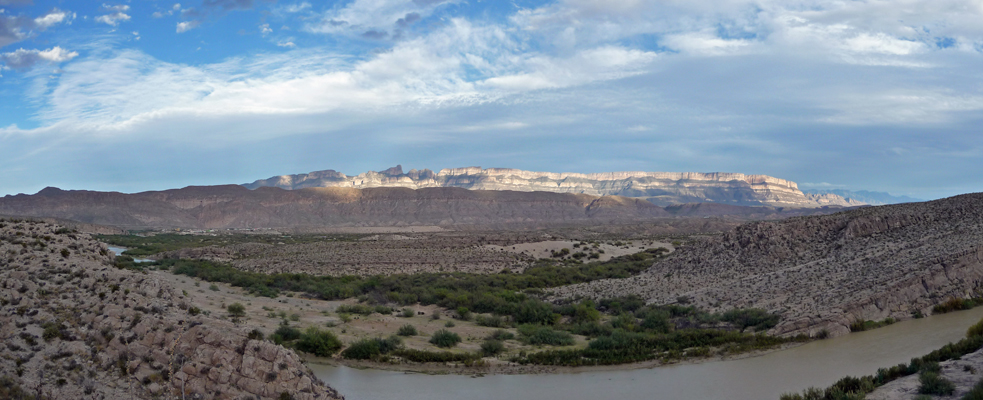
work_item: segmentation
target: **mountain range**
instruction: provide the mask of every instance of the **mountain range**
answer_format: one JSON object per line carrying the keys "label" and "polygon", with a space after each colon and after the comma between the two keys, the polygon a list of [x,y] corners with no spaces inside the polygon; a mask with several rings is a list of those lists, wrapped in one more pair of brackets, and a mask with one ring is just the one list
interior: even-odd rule
{"label": "mountain range", "polygon": [[401,165],[381,171],[370,171],[352,177],[333,170],[317,171],[305,174],[275,176],[242,185],[248,188],[275,187],[291,190],[318,187],[370,188],[385,187],[398,187],[414,189],[441,187],[454,187],[476,190],[569,193],[596,196],[618,196],[643,199],[660,206],[694,203],[715,203],[748,206],[802,207],[846,206],[860,206],[868,203],[843,198],[836,194],[806,194],[799,190],[795,182],[764,175],[750,175],[739,173],[653,172],[561,173],[525,171],[516,169],[471,167],[446,169],[435,172],[428,169],[419,170],[413,169],[404,173]]}
{"label": "mountain range", "polygon": [[864,190],[854,191],[842,189],[806,189],[802,191],[807,195],[836,195],[856,202],[860,202],[872,205],[883,205],[904,203],[921,202],[925,200],[902,195],[898,196],[883,192],[877,192]]}

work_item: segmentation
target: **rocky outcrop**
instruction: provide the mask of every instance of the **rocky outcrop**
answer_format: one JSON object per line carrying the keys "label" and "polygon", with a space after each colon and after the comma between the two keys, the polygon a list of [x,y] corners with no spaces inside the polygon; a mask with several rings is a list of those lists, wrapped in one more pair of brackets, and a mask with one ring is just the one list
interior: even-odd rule
{"label": "rocky outcrop", "polygon": [[315,187],[336,187],[359,188],[392,187],[413,188],[456,187],[474,190],[504,190],[530,192],[534,191],[585,194],[593,196],[615,196],[643,198],[657,205],[709,202],[742,205],[765,205],[791,207],[857,206],[865,203],[845,199],[834,194],[803,195],[795,182],[763,175],[747,175],[739,173],[648,172],[566,173],[537,172],[514,169],[495,168],[483,169],[479,167],[444,169],[436,173],[428,169],[403,172],[401,165],[379,172],[368,172],[352,177],[333,170],[319,171],[306,174],[278,176],[243,185],[248,188],[275,187],[292,190]]}
{"label": "rocky outcrop", "polygon": [[830,215],[792,218],[781,221],[748,223],[722,235],[686,245],[641,275],[625,279],[604,280],[557,289],[557,295],[603,297],[637,294],[656,304],[674,303],[684,299],[706,308],[719,310],[740,307],[757,307],[780,313],[785,318],[773,331],[780,334],[815,334],[824,329],[833,334],[847,333],[849,324],[857,320],[906,319],[916,310],[927,314],[931,307],[953,297],[979,296],[983,282],[983,194],[971,194],[929,202],[863,208]]}
{"label": "rocky outcrop", "polygon": [[294,352],[269,342],[250,338],[246,330],[219,318],[196,313],[183,294],[149,275],[113,267],[113,254],[86,235],[43,223],[0,220],[0,332],[4,346],[0,351],[0,375],[13,379],[20,387],[48,398],[103,398],[274,399],[287,392],[295,399],[341,399],[338,393],[318,380]]}

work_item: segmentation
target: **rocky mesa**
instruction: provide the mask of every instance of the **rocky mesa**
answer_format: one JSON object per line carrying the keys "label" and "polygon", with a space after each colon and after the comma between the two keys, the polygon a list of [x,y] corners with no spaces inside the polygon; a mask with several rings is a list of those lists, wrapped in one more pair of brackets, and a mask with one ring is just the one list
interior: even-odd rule
{"label": "rocky mesa", "polygon": [[0,349],[0,376],[6,389],[48,399],[123,399],[180,398],[195,399],[275,399],[286,393],[293,399],[342,399],[339,394],[315,377],[292,350],[252,337],[245,329],[228,321],[196,312],[197,308],[188,302],[184,294],[147,274],[114,268],[114,255],[87,235],[49,224],[14,220],[0,220],[0,333],[4,347]]}
{"label": "rocky mesa", "polygon": [[804,194],[795,182],[764,175],[749,175],[738,173],[654,172],[560,173],[524,171],[516,169],[475,167],[444,169],[436,173],[428,169],[414,170],[404,173],[401,165],[383,171],[362,173],[353,177],[333,170],[318,171],[305,174],[277,176],[242,185],[248,188],[275,187],[292,190],[316,187],[372,188],[383,187],[422,188],[453,187],[477,190],[568,193],[595,196],[618,196],[644,199],[661,206],[676,204],[707,202],[740,205],[765,205],[783,207],[857,206],[866,204],[833,194]]}

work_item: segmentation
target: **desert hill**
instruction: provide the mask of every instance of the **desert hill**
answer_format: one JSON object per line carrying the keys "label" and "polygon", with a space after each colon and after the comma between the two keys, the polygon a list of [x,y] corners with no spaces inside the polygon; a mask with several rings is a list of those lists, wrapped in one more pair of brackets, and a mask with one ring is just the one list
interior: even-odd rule
{"label": "desert hill", "polygon": [[5,380],[4,389],[16,387],[30,395],[46,399],[256,398],[276,399],[283,393],[291,394],[294,399],[341,399],[338,393],[318,380],[293,351],[249,335],[248,329],[198,311],[186,295],[153,275],[117,268],[113,265],[114,255],[87,235],[46,223],[0,219],[0,332],[4,345],[0,350],[0,379]]}
{"label": "desert hill", "polygon": [[428,169],[403,172],[401,165],[382,171],[373,171],[351,176],[332,170],[319,171],[303,174],[277,176],[242,185],[248,188],[275,187],[291,190],[316,187],[372,188],[381,187],[399,187],[416,189],[442,187],[454,187],[474,190],[569,193],[596,196],[618,196],[644,199],[661,206],[689,203],[718,203],[751,206],[763,205],[785,207],[857,206],[867,204],[844,198],[835,194],[803,194],[795,182],[763,175],[749,175],[738,173],[649,172],[569,173],[539,172],[500,168],[483,169],[478,167],[443,169],[436,173]]}
{"label": "desert hill", "polygon": [[722,235],[686,245],[639,276],[567,287],[556,291],[561,296],[609,297],[635,293],[654,303],[690,303],[717,310],[739,307],[757,307],[781,313],[784,319],[774,331],[784,334],[816,334],[824,329],[833,334],[846,333],[853,321],[910,318],[914,312],[928,313],[931,307],[953,297],[963,298],[983,295],[983,194],[977,193],[928,202],[862,208],[834,214],[748,223]]}
{"label": "desert hill", "polygon": [[[417,189],[385,187],[361,189],[332,187],[291,190],[269,187],[251,190],[238,185],[188,187],[170,190],[125,194],[116,192],[68,191],[48,187],[34,195],[21,195],[0,197],[0,215],[27,217],[49,217],[128,229],[175,228],[196,229],[290,228],[297,230],[315,230],[322,227],[479,226],[498,227],[536,227],[576,224],[598,225],[675,218],[674,214],[645,200],[627,197],[545,192],[491,191],[441,187]],[[833,212],[836,208],[787,210],[771,207],[749,207],[706,205],[701,216],[734,214],[742,217],[779,218],[795,215]]]}

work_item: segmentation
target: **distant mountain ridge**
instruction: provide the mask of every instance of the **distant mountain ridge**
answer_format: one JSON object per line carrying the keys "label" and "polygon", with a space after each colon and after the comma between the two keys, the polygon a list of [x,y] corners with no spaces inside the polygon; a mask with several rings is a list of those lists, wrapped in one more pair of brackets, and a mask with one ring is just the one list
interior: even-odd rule
{"label": "distant mountain ridge", "polygon": [[568,193],[596,196],[618,196],[643,199],[660,206],[694,203],[714,203],[749,206],[804,207],[842,206],[847,207],[866,205],[862,202],[847,199],[835,194],[804,194],[795,182],[765,175],[749,175],[740,173],[652,172],[562,173],[525,171],[516,169],[471,167],[444,169],[436,173],[428,169],[414,170],[404,173],[401,165],[382,171],[370,171],[354,176],[349,176],[334,170],[317,171],[306,174],[276,176],[241,185],[247,188],[276,187],[291,190],[316,187],[340,187],[355,188],[400,187],[414,189],[441,187],[453,187],[477,190]]}
{"label": "distant mountain ridge", "polygon": [[806,194],[820,195],[831,194],[847,199],[865,203],[871,205],[882,205],[921,202],[926,200],[913,198],[908,196],[897,196],[884,192],[877,192],[864,190],[854,191],[842,189],[806,189],[802,191]]}
{"label": "distant mountain ridge", "polygon": [[740,219],[770,219],[837,212],[841,207],[798,208],[752,207],[705,203],[669,211],[642,199],[617,196],[598,196],[570,193],[470,190],[454,187],[439,187],[416,189],[393,187],[365,188],[324,187],[289,190],[273,187],[262,187],[252,190],[239,185],[195,186],[177,189],[129,194],[75,190],[68,191],[49,187],[35,194],[0,197],[0,215],[41,218],[47,217],[132,230],[147,229],[288,229],[304,232],[313,232],[325,228],[366,227],[467,226],[535,228],[568,225],[603,225],[675,220],[670,224],[692,226],[687,231],[713,228],[697,228],[701,223],[686,222],[686,218],[716,216]]}

